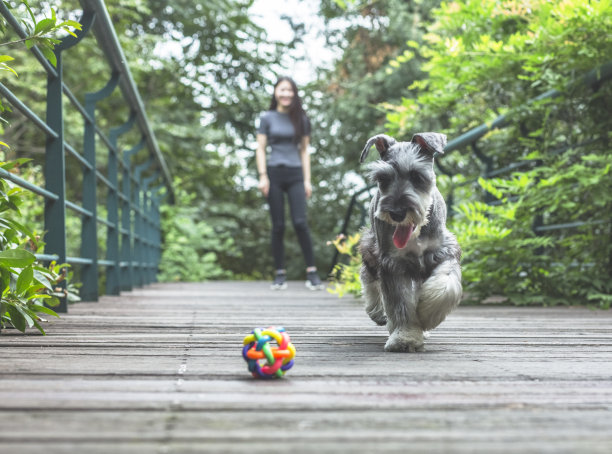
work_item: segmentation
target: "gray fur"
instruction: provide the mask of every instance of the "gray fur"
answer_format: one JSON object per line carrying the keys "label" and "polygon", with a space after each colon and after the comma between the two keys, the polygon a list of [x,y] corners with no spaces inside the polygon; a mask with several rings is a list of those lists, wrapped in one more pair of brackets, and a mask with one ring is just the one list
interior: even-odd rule
{"label": "gray fur", "polygon": [[[459,304],[462,295],[460,261],[461,251],[455,237],[446,229],[446,205],[436,185],[433,164],[434,155],[443,151],[447,136],[435,133],[416,133],[411,142],[396,142],[393,138],[383,135],[377,135],[368,140],[361,156],[362,163],[374,143],[382,158],[369,165],[370,178],[378,184],[378,190],[371,201],[370,210],[370,228],[363,231],[360,243],[362,259],[361,277],[366,305],[366,311],[373,321],[380,325],[386,325],[390,335],[385,346],[385,351],[422,351],[424,346],[423,331],[431,330],[440,324],[449,312]],[[397,225],[409,226],[414,230],[404,247],[398,248],[393,239]],[[404,243],[398,239],[400,246]]]}

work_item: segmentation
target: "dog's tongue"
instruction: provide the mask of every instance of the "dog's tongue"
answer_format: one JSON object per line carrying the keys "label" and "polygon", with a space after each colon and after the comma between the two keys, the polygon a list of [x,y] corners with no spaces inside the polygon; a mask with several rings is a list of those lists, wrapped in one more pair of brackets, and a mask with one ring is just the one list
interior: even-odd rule
{"label": "dog's tongue", "polygon": [[403,249],[406,245],[410,238],[413,232],[414,227],[411,223],[406,225],[398,225],[395,230],[393,236],[393,241],[395,246],[399,249]]}

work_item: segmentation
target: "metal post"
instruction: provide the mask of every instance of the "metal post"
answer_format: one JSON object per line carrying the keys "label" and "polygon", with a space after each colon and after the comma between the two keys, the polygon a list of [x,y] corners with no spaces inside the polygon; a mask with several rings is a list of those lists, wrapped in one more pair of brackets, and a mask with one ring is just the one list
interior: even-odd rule
{"label": "metal post", "polygon": [[157,274],[159,271],[159,265],[161,261],[162,250],[161,245],[162,240],[161,233],[162,232],[160,208],[162,199],[165,197],[164,195],[160,196],[160,193],[164,186],[158,186],[152,190],[153,198],[155,206],[155,218],[154,253],[155,274],[153,282],[157,282]]}
{"label": "metal post", "polygon": [[117,141],[119,136],[131,129],[136,119],[136,114],[132,111],[127,122],[120,126],[112,129],[109,134],[109,140],[112,146],[109,149],[107,177],[111,185],[108,191],[107,202],[108,221],[110,225],[107,231],[107,260],[112,263],[106,267],[106,294],[113,295],[120,295],[120,278],[119,243],[119,202],[118,161],[119,151],[117,147]]}
{"label": "metal post", "polygon": [[124,204],[122,210],[122,225],[121,248],[120,258],[121,262],[125,264],[125,269],[121,274],[120,278],[121,290],[132,290],[134,283],[134,273],[133,269],[134,253],[134,247],[133,245],[134,237],[132,225],[132,213],[134,209],[131,192],[132,183],[130,171],[131,167],[131,157],[144,147],[145,143],[145,138],[143,137],[139,144],[124,152],[123,159],[122,191],[125,198]]}
{"label": "metal post", "polygon": [[145,237],[146,225],[146,214],[144,200],[144,192],[141,179],[142,172],[149,168],[155,162],[152,156],[144,163],[136,166],[133,174],[136,185],[134,193],[135,230],[134,241],[134,257],[137,264],[137,268],[134,280],[136,286],[141,287],[145,284],[146,279],[146,241]]}
{"label": "metal post", "polygon": [[[48,137],[46,144],[44,177],[46,190],[59,196],[56,200],[46,199],[44,213],[45,237],[45,254],[56,256],[59,264],[66,264],[66,208],[65,185],[64,124],[62,95],[63,91],[63,75],[62,52],[75,45],[86,35],[95,19],[95,13],[86,11],[81,19],[82,29],[76,36],[69,36],[61,40],[54,50],[56,58],[56,74],[48,73],[47,80],[47,95],[46,124],[58,135],[54,137]],[[66,298],[61,296],[59,306],[55,307],[56,312],[64,313],[68,311]],[[57,286],[62,293],[66,288],[66,281],[62,280]]]}
{"label": "metal post", "polygon": [[95,137],[96,131],[95,112],[97,102],[109,96],[117,86],[120,76],[118,72],[114,72],[105,87],[97,92],[85,94],[85,109],[90,121],[85,118],[84,139],[84,157],[91,165],[91,169],[84,167],[82,195],[83,207],[91,212],[92,217],[83,217],[81,235],[81,256],[91,260],[91,264],[84,265],[82,269],[82,285],[80,294],[83,301],[98,301],[99,292],[98,283],[99,270],[98,265],[97,220],[97,187],[96,164],[96,141]]}
{"label": "metal post", "polygon": [[153,199],[148,188],[150,183],[159,177],[159,171],[156,171],[154,174],[148,177],[143,180],[144,209],[146,218],[147,219],[145,231],[146,248],[145,250],[146,264],[145,283],[148,284],[155,281],[156,271],[154,264],[155,260],[155,253],[154,247],[155,241],[155,217],[154,213],[155,209]]}
{"label": "metal post", "polygon": [[[56,138],[48,137],[46,143],[45,166],[44,172],[46,185],[45,189],[59,196],[57,200],[46,199],[44,213],[45,237],[45,254],[57,256],[58,263],[62,264],[66,262],[66,237],[65,180],[64,132],[63,123],[62,88],[62,55],[61,50],[56,50],[57,66],[56,64],[57,75],[48,74],[47,83],[47,98],[46,121],[49,127],[57,134]],[[67,312],[67,304],[66,297],[61,297],[59,306],[53,309],[57,312]],[[67,284],[63,281],[57,285],[63,292]]]}

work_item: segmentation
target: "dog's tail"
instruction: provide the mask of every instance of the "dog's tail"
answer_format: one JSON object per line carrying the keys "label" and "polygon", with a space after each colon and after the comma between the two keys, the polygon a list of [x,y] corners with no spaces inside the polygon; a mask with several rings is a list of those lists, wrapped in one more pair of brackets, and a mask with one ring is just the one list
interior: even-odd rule
{"label": "dog's tail", "polygon": [[417,313],[422,329],[426,331],[430,330],[434,328],[444,321],[445,317],[459,304],[462,294],[461,277],[461,269],[459,263],[455,260],[448,260],[437,266],[430,277],[425,281],[422,287],[417,308]]}

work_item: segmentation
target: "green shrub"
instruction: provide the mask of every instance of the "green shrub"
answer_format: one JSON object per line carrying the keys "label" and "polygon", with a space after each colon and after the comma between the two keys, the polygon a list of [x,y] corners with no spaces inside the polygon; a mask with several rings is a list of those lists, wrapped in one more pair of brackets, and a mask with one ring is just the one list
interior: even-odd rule
{"label": "green shrub", "polygon": [[[490,295],[503,295],[514,304],[592,304],[605,309],[612,300],[611,228],[612,192],[609,106],[612,99],[612,83],[604,80],[590,88],[579,83],[584,74],[609,62],[612,54],[612,40],[601,38],[612,35],[612,4],[608,2],[559,1],[485,0],[464,0],[444,3],[436,10],[425,45],[413,48],[416,53],[429,59],[423,68],[427,74],[423,80],[414,81],[406,88],[402,102],[393,106],[386,104],[389,134],[400,137],[408,136],[416,131],[433,130],[444,132],[452,139],[471,129],[505,114],[509,120],[506,128],[493,130],[479,140],[476,149],[466,147],[443,156],[442,163],[455,176],[438,178],[447,196],[452,189],[456,209],[449,228],[457,234],[464,252],[463,267],[464,286],[467,293],[480,300]],[[523,165],[487,181],[477,178],[489,171],[518,163]],[[532,98],[555,89],[562,95],[531,102]],[[548,225],[565,225],[563,229],[543,230],[536,228]]]}
{"label": "green shrub", "polygon": [[161,207],[162,219],[162,230],[164,234],[164,247],[159,267],[158,279],[163,282],[168,281],[194,282],[231,277],[231,273],[223,269],[218,261],[217,254],[221,252],[227,254],[236,249],[234,239],[225,232],[216,230],[209,224],[200,220],[200,209],[194,194],[189,194],[181,188],[181,181],[177,177],[175,187],[176,205],[165,204]]}
{"label": "green shrub", "polygon": [[358,246],[361,234],[356,234],[347,236],[339,235],[336,239],[331,242],[338,251],[344,261],[336,264],[332,272],[331,277],[332,287],[328,288],[328,291],[341,297],[348,293],[359,298],[362,294],[362,288],[360,279],[361,257],[358,250]]}
{"label": "green shrub", "polygon": [[[0,307],[0,324],[4,327],[7,323],[23,332],[30,327],[36,327],[41,333],[45,333],[40,323],[43,319],[39,314],[58,316],[53,310],[42,303],[52,306],[59,304],[57,298],[67,296],[56,286],[62,281],[69,277],[66,269],[68,265],[52,263],[47,269],[36,263],[35,252],[44,245],[28,227],[14,220],[19,214],[19,207],[22,203],[24,191],[5,180],[0,178],[0,288],[1,292]],[[0,162],[0,168],[8,171],[28,160],[18,160],[11,162]]]}

